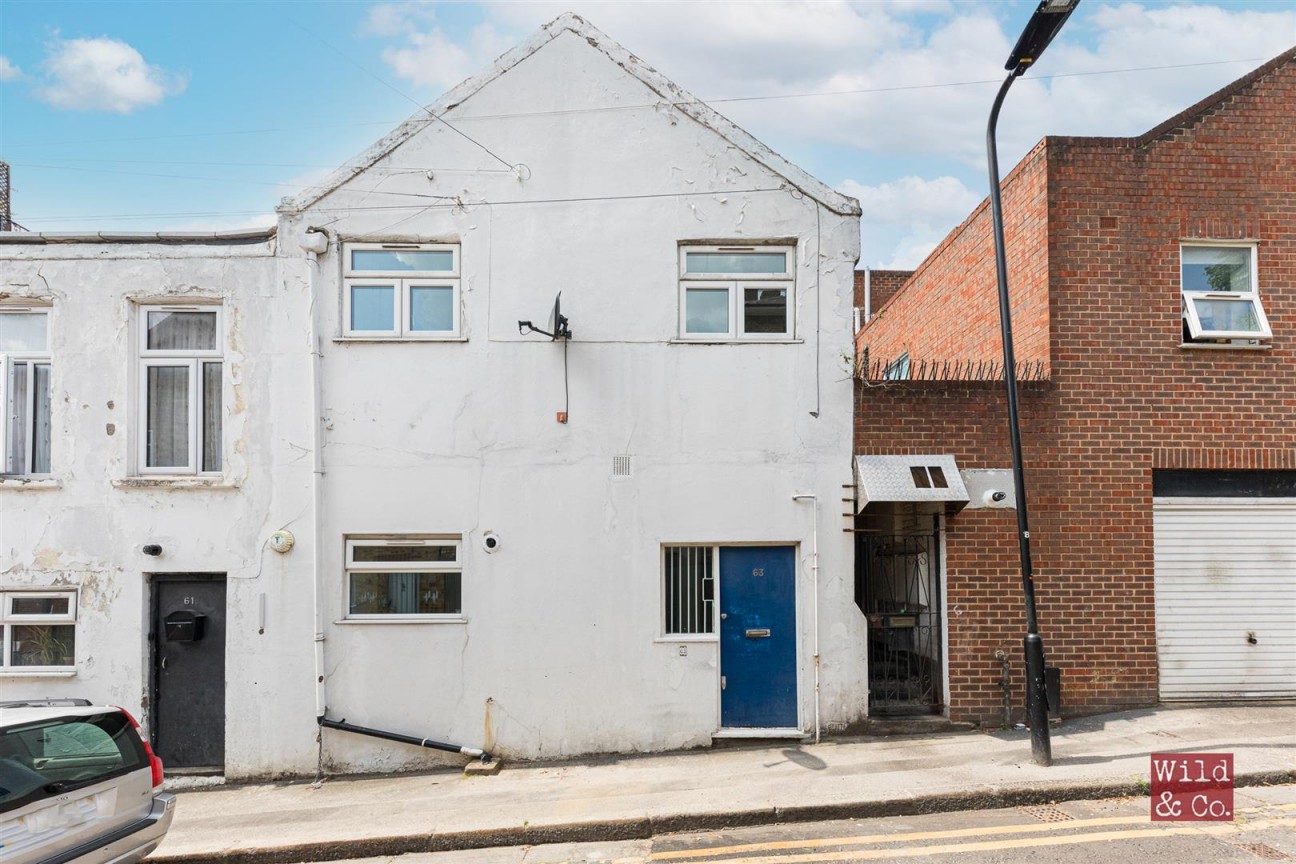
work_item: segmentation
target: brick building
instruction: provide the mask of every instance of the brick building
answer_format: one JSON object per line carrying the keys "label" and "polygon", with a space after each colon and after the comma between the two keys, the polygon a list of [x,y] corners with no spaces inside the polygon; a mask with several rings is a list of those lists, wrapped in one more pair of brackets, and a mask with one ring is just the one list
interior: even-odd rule
{"label": "brick building", "polygon": [[[1091,713],[1178,699],[1274,698],[1296,696],[1296,140],[1296,52],[1294,48],[1138,138],[1046,137],[1009,173],[1002,186],[1033,556],[1041,626],[1050,665],[1062,668],[1062,712]],[[870,620],[871,712],[946,711],[951,719],[996,725],[1021,710],[1023,609],[1004,397],[990,210],[984,201],[872,315],[857,337],[857,601]]]}

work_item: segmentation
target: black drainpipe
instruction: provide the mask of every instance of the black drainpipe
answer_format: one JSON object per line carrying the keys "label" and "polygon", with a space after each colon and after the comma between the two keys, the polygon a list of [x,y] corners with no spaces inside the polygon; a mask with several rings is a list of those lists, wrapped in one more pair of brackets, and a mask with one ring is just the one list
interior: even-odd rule
{"label": "black drainpipe", "polygon": [[344,720],[340,721],[329,720],[323,714],[317,718],[318,725],[322,728],[334,729],[407,744],[480,758],[483,763],[488,762],[491,758],[489,753],[480,749],[441,742],[426,738],[421,738],[350,724]]}

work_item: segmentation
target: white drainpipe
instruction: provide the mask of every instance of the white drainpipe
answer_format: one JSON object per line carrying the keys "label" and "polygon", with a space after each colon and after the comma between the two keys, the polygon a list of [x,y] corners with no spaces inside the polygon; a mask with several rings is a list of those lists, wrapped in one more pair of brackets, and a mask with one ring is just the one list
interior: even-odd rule
{"label": "white drainpipe", "polygon": [[324,654],[323,566],[321,553],[323,512],[322,503],[324,469],[322,451],[323,438],[321,353],[322,349],[318,329],[319,255],[327,251],[329,244],[328,231],[318,228],[308,228],[300,244],[311,262],[310,277],[310,345],[312,356],[312,432],[313,467],[312,476],[313,519],[312,554],[313,561],[314,655],[316,718],[324,717],[327,705],[326,698]]}
{"label": "white drainpipe", "polygon": [[818,567],[818,515],[817,496],[810,494],[795,494],[792,500],[809,500],[813,502],[812,508],[813,520],[811,566],[813,589],[812,594],[813,616],[813,663],[814,685],[814,741],[817,745],[820,741],[820,656],[819,633],[819,590]]}

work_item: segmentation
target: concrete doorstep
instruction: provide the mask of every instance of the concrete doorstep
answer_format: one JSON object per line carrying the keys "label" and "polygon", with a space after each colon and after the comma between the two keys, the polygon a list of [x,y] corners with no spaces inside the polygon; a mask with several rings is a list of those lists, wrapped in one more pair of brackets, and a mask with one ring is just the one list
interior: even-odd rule
{"label": "concrete doorstep", "polygon": [[804,746],[790,745],[625,757],[603,757],[548,764],[512,763],[496,776],[468,776],[449,772],[270,786],[229,787],[182,793],[171,833],[150,861],[227,862],[266,864],[551,843],[646,839],[662,833],[833,819],[879,817],[1044,804],[1064,800],[1147,796],[1151,752],[1233,752],[1237,787],[1296,783],[1296,705],[1158,709],[1071,720],[1053,734],[1054,765],[1045,769],[1030,762],[1029,734],[1018,731],[952,733],[914,737],[839,740]]}

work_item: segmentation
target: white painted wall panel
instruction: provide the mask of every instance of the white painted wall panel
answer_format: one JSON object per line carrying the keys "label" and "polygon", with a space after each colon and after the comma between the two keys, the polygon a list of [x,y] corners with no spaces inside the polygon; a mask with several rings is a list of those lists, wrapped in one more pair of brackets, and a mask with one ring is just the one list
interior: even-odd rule
{"label": "white painted wall panel", "polygon": [[1285,499],[1208,500],[1167,498],[1154,504],[1155,588],[1161,699],[1169,700],[1200,699],[1273,698],[1296,696],[1296,503]]}

